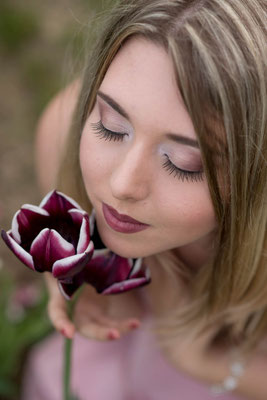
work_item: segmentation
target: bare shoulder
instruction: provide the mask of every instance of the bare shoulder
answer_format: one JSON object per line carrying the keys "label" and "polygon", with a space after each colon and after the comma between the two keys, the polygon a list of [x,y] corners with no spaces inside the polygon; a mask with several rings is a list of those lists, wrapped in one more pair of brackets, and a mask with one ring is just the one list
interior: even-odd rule
{"label": "bare shoulder", "polygon": [[80,89],[80,80],[76,80],[63,90],[56,95],[49,103],[43,112],[38,122],[36,133],[35,150],[36,170],[39,186],[42,192],[45,193],[54,188],[55,181],[60,162],[60,158],[63,152],[70,127],[73,114]]}

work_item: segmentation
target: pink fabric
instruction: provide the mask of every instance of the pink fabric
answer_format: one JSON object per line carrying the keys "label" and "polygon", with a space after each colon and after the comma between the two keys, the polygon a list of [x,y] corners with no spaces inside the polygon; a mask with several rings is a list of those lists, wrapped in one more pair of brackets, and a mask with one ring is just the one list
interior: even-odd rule
{"label": "pink fabric", "polygon": [[[215,398],[210,393],[208,387],[187,377],[169,365],[158,350],[151,334],[143,328],[129,334],[118,341],[108,342],[99,342],[86,339],[77,334],[74,339],[73,354],[72,387],[74,392],[83,400],[199,400],[211,400]],[[22,400],[62,400],[61,381],[61,376],[63,341],[62,337],[57,334],[53,334],[32,351],[25,373]],[[238,400],[238,396],[228,395],[222,395],[217,398],[223,400]]]}

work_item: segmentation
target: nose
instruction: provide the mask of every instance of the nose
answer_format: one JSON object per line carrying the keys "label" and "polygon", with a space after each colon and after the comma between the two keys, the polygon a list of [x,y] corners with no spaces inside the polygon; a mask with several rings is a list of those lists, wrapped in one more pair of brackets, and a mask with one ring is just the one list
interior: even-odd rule
{"label": "nose", "polygon": [[134,146],[122,155],[112,172],[110,180],[111,190],[114,197],[120,200],[130,200],[137,201],[146,199],[149,194],[152,178],[151,168],[149,167],[150,163],[147,155],[143,149],[139,146]]}

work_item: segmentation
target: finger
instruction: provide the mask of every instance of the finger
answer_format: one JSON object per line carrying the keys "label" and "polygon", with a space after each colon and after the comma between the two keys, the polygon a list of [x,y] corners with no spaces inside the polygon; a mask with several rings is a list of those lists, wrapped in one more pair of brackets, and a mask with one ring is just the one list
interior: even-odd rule
{"label": "finger", "polygon": [[79,333],[87,338],[101,341],[105,341],[119,339],[120,337],[120,333],[117,329],[110,327],[104,326],[94,322],[87,322],[87,323],[83,325],[78,328]]}
{"label": "finger", "polygon": [[138,328],[140,326],[140,322],[137,318],[132,318],[118,321],[118,320],[111,319],[103,315],[99,314],[93,317],[91,314],[89,321],[88,315],[82,315],[75,320],[78,331],[84,336],[92,339],[101,340],[112,340],[119,339],[123,335],[133,330]]}
{"label": "finger", "polygon": [[125,318],[123,319],[111,318],[103,314],[98,313],[94,316],[94,320],[102,325],[105,325],[116,329],[122,334],[126,333],[132,330],[137,329],[140,325],[141,324],[139,319],[137,318]]}
{"label": "finger", "polygon": [[68,338],[73,338],[75,331],[75,327],[71,320],[68,317],[66,304],[64,299],[56,298],[55,299],[51,299],[48,303],[48,315],[52,323],[56,330]]}
{"label": "finger", "polygon": [[109,316],[97,307],[92,304],[88,304],[84,309],[83,305],[76,309],[74,316],[74,320],[76,324],[80,326],[85,325],[89,322],[93,322],[102,326],[111,327],[115,328],[121,331],[121,333],[127,332],[133,329],[138,328],[140,324],[140,320],[136,318],[131,318],[119,319]]}
{"label": "finger", "polygon": [[130,318],[128,319],[113,321],[112,326],[120,332],[120,334],[125,334],[131,331],[135,330],[139,328],[141,323],[139,322],[141,321],[136,318]]}

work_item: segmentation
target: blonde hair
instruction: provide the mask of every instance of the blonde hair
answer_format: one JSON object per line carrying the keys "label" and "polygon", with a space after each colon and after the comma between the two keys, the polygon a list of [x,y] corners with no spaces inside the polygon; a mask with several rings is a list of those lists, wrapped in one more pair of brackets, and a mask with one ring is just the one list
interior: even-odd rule
{"label": "blonde hair", "polygon": [[267,165],[266,161],[267,151],[266,117],[267,113],[266,78],[266,2],[254,0],[124,0],[109,14],[105,26],[85,69],[83,83],[66,153],[59,175],[59,188],[83,203],[89,211],[90,206],[84,187],[79,164],[79,140],[84,124],[94,105],[97,91],[111,62],[123,43],[134,35],[140,35],[163,46],[172,58],[180,91],[197,133],[212,200],[218,223],[218,241],[217,252],[213,260],[190,277],[191,302],[181,310],[172,309],[165,323],[174,334],[182,326],[202,326],[217,321],[221,331],[226,332],[229,340],[236,340],[252,348],[267,334],[267,265],[266,261],[267,243],[266,232],[267,210]]}

